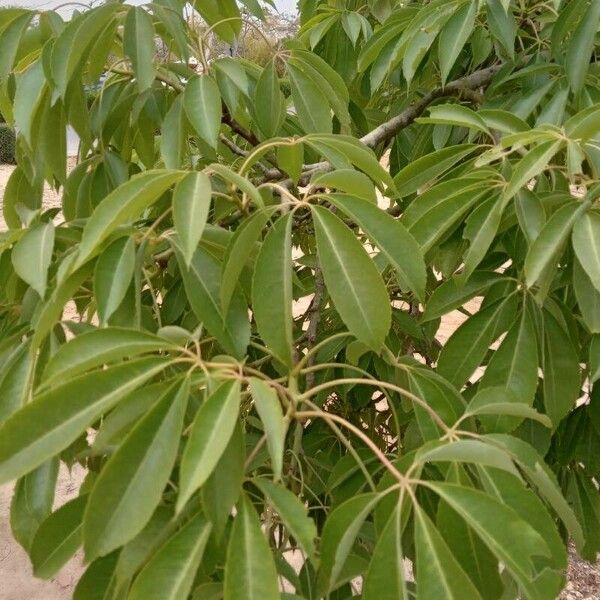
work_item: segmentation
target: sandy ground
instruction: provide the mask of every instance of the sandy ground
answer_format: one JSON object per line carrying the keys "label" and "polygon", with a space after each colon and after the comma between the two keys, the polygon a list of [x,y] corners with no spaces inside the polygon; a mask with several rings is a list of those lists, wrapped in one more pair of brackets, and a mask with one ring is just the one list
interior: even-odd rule
{"label": "sandy ground", "polygon": [[[81,554],[76,555],[61,572],[57,577],[49,581],[41,581],[33,577],[29,558],[11,536],[9,520],[12,485],[0,486],[0,600],[66,600],[72,597],[74,587],[83,570]],[[569,569],[569,580],[566,590],[560,595],[560,600],[600,600],[600,565],[592,565],[578,558],[572,551]],[[84,474],[81,468],[69,472],[63,467],[60,472],[55,501],[55,509],[76,495]],[[466,318],[463,314],[457,312],[452,314],[442,322],[437,338],[443,343]],[[0,165],[0,200],[3,196],[4,188],[13,168],[7,165]],[[44,205],[47,207],[60,205],[60,197],[51,190],[47,188],[44,192]],[[0,231],[6,227],[0,211]],[[472,311],[478,310],[476,300],[468,308]]]}

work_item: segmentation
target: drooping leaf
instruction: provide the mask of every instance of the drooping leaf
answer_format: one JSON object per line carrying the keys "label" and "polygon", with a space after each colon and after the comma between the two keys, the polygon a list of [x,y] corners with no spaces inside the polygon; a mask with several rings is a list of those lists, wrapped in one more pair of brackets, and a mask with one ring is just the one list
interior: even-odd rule
{"label": "drooping leaf", "polygon": [[142,92],[152,85],[155,77],[155,71],[153,60],[155,55],[154,28],[151,16],[144,8],[134,6],[128,11],[124,26],[123,39],[124,51],[131,61],[137,82],[138,90]]}
{"label": "drooping leaf", "polygon": [[106,323],[124,299],[134,274],[135,262],[135,244],[132,238],[122,237],[113,242],[99,257],[96,263],[94,278],[94,289],[98,308],[98,312],[101,323]]}
{"label": "drooping leaf", "polygon": [[224,600],[276,600],[280,599],[276,570],[271,551],[262,531],[258,517],[249,499],[244,493],[240,501],[230,537],[227,553],[223,596]]}
{"label": "drooping leaf", "polygon": [[130,540],[141,531],[152,515],[162,496],[163,490],[170,476],[176,458],[189,391],[189,378],[181,383],[177,382],[165,393],[163,397],[132,430],[107,463],[96,481],[90,495],[84,518],[84,545],[86,557],[91,560],[108,554]]}
{"label": "drooping leaf", "polygon": [[579,262],[587,274],[590,280],[598,292],[600,292],[600,215],[592,212],[587,212],[580,217],[576,222],[573,228],[572,239],[575,253]]}
{"label": "drooping leaf", "polygon": [[42,299],[45,295],[48,276],[48,271],[52,258],[55,234],[53,223],[47,223],[28,230],[25,234],[17,243],[13,249],[12,256],[13,265],[17,274],[37,292]]}
{"label": "drooping leaf", "polygon": [[336,308],[351,333],[374,350],[379,351],[389,330],[391,322],[391,313],[384,283],[374,264],[360,243],[338,217],[322,207],[313,207],[312,211],[315,227],[319,257],[326,285]]}
{"label": "drooping leaf", "polygon": [[139,359],[92,373],[80,375],[36,396],[32,401],[14,414],[0,426],[0,481],[6,482],[26,474],[68,446],[89,426],[127,394],[167,367],[169,361],[156,357]]}
{"label": "drooping leaf", "polygon": [[216,149],[222,114],[221,97],[218,86],[214,80],[208,75],[202,75],[193,78],[187,83],[183,98],[185,111],[192,126],[200,138],[210,146]]}
{"label": "drooping leaf", "polygon": [[263,381],[257,378],[251,378],[249,384],[256,409],[263,423],[271,460],[274,477],[277,480],[281,478],[283,465],[283,457],[285,445],[285,438],[288,426],[287,419],[284,415],[281,406],[277,393]]}
{"label": "drooping leaf", "polygon": [[194,252],[202,236],[211,205],[212,188],[209,177],[203,173],[195,172],[189,174],[175,186],[173,197],[173,216],[175,227],[182,249],[186,265],[189,267]]}
{"label": "drooping leaf", "polygon": [[271,138],[277,135],[284,119],[285,115],[284,110],[285,106],[284,101],[284,97],[281,91],[275,63],[275,60],[271,60],[264,68],[255,88],[255,108],[257,123],[259,128],[266,139]]}
{"label": "drooping leaf", "polygon": [[35,535],[32,543],[30,556],[33,564],[34,576],[46,579],[53,577],[75,553],[82,543],[82,518],[88,498],[84,494],[68,502],[52,513],[42,522]]}
{"label": "drooping leaf", "polygon": [[252,307],[259,332],[267,346],[286,366],[291,367],[293,362],[292,350],[294,342],[292,327],[292,243],[291,239],[292,223],[291,215],[286,215],[278,220],[265,238],[256,261],[252,286]]}
{"label": "drooping leaf", "polygon": [[202,515],[197,515],[167,541],[148,562],[136,578],[128,596],[132,600],[176,600],[187,598],[192,587],[195,575],[204,553],[211,530],[211,526]]}
{"label": "drooping leaf", "polygon": [[239,381],[229,381],[222,384],[205,401],[196,415],[182,457],[180,469],[180,488],[177,503],[178,512],[182,509],[192,495],[206,480],[212,472],[225,449],[233,432],[238,415],[240,403],[240,386]]}

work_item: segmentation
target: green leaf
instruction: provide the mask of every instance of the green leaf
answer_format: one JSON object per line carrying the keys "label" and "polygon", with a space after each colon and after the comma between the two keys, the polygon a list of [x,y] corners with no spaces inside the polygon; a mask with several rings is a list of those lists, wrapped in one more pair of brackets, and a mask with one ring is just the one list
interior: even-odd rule
{"label": "green leaf", "polygon": [[578,260],[581,265],[587,274],[590,280],[598,292],[600,292],[600,214],[593,212],[585,212],[575,223],[572,234],[573,247]]}
{"label": "green leaf", "polygon": [[178,262],[184,283],[187,297],[196,316],[227,352],[235,356],[239,357],[244,355],[250,339],[250,325],[247,312],[247,305],[238,287],[235,291],[228,308],[227,313],[222,313],[220,305],[221,266],[212,255],[201,246],[196,249],[189,267],[186,267],[182,252],[179,248],[177,240],[172,239],[176,252]]}
{"label": "green leaf", "polygon": [[161,500],[164,488],[168,481],[177,455],[190,388],[189,379],[185,378],[183,383],[178,382],[171,387],[144,418],[135,426],[101,471],[92,489],[84,518],[84,545],[86,558],[91,561],[100,556],[104,556],[131,540],[143,529]]}
{"label": "green leaf", "polygon": [[135,265],[135,243],[132,237],[121,237],[107,247],[97,260],[94,275],[94,288],[99,318],[101,323],[106,323],[123,301],[133,278]]}
{"label": "green leaf", "polygon": [[195,491],[202,486],[214,469],[225,449],[232,435],[237,421],[240,404],[240,381],[227,381],[219,386],[205,401],[197,412],[182,456],[180,470],[180,487],[177,502],[177,512],[181,510]]}
{"label": "green leaf", "polygon": [[113,591],[115,569],[119,554],[116,552],[99,559],[90,564],[79,580],[73,592],[73,600],[107,600]]}
{"label": "green leaf", "polygon": [[254,107],[257,124],[265,139],[271,138],[276,136],[285,118],[285,100],[281,91],[275,63],[275,59],[272,59],[264,68],[256,84],[254,99]]}
{"label": "green leaf", "polygon": [[283,466],[283,457],[285,446],[285,439],[288,427],[288,421],[283,413],[278,395],[273,388],[261,380],[255,377],[250,378],[249,385],[256,409],[263,424],[270,456],[274,479],[278,480],[281,478]]}
{"label": "green leaf", "polygon": [[489,271],[479,271],[474,273],[465,283],[460,276],[452,277],[437,287],[428,299],[422,319],[422,322],[430,321],[441,317],[464,305],[470,300],[475,297],[481,295],[494,284],[504,280],[501,274]]}
{"label": "green leaf", "polygon": [[581,19],[568,44],[565,65],[566,74],[573,92],[579,92],[583,87],[588,70],[590,66],[590,56],[594,53],[595,39],[600,22],[600,5],[596,2],[590,2],[587,10]]}
{"label": "green leaf", "polygon": [[517,25],[511,10],[506,11],[502,4],[501,0],[486,0],[487,18],[489,28],[492,35],[499,43],[505,51],[508,58],[514,59],[514,48],[517,29]]}
{"label": "green leaf", "polygon": [[279,600],[280,596],[276,568],[270,548],[265,538],[257,515],[249,499],[243,494],[238,506],[238,512],[235,518],[230,537],[225,565],[224,591],[223,600]]}
{"label": "green leaf", "polygon": [[600,103],[590,106],[574,115],[564,123],[565,130],[569,138],[574,140],[579,139],[589,140],[595,136],[600,128]]}
{"label": "green leaf", "polygon": [[415,505],[415,530],[416,564],[418,571],[416,579],[418,599],[427,600],[436,600],[440,598],[451,600],[481,600],[481,596],[454,556],[452,552],[431,520],[422,508]]}
{"label": "green leaf", "polygon": [[237,421],[234,431],[224,451],[212,473],[201,488],[201,501],[204,512],[213,525],[216,536],[221,537],[225,530],[231,515],[233,507],[237,503],[242,492],[242,486],[244,479],[246,452],[245,441],[241,423]]}
{"label": "green leaf", "polygon": [[477,2],[473,1],[458,8],[455,13],[441,30],[438,42],[438,51],[439,61],[442,79],[442,85],[445,85],[451,70],[455,63],[462,49],[470,36],[474,26],[478,8]]}
{"label": "green leaf", "polygon": [[528,418],[536,421],[547,427],[552,427],[552,423],[547,416],[538,412],[533,408],[521,402],[507,402],[511,397],[503,388],[498,387],[494,388],[487,388],[476,395],[467,408],[467,413],[474,416],[485,415],[492,415],[518,417],[523,419]]}
{"label": "green leaf", "polygon": [[216,149],[221,125],[222,112],[221,97],[218,85],[209,75],[194,76],[187,84],[183,97],[184,108],[190,123],[200,138],[212,148]]}
{"label": "green leaf", "polygon": [[3,194],[3,215],[7,225],[11,228],[22,228],[21,220],[17,211],[18,204],[22,204],[32,210],[36,210],[41,207],[43,187],[40,182],[31,182],[21,167],[17,166],[10,175]]}
{"label": "green leaf", "polygon": [[415,119],[420,123],[425,123],[449,125],[474,129],[487,135],[491,136],[484,120],[474,111],[465,106],[458,104],[446,104],[444,105],[439,105],[429,108],[429,117]]}
{"label": "green leaf", "polygon": [[352,219],[380,249],[398,274],[401,286],[414,292],[417,298],[423,302],[425,293],[426,277],[425,262],[419,246],[412,236],[401,223],[389,215],[383,210],[368,201],[358,197],[344,196],[338,194],[329,196],[330,201]]}
{"label": "green leaf", "polygon": [[192,587],[197,570],[201,562],[211,531],[211,526],[202,515],[197,515],[167,541],[151,558],[136,578],[127,597],[131,600],[180,600],[188,597]]}
{"label": "green leaf", "polygon": [[51,263],[55,236],[53,223],[39,224],[32,229],[28,230],[15,245],[12,252],[12,262],[16,273],[37,292],[40,298],[44,298],[47,286],[48,270]]}
{"label": "green leaf", "polygon": [[526,257],[524,268],[527,284],[530,288],[540,279],[545,269],[559,260],[568,237],[575,223],[586,209],[585,205],[570,202],[556,211],[544,226],[538,237],[532,244]]}
{"label": "green leaf", "polygon": [[394,183],[400,196],[407,196],[415,192],[427,183],[441,175],[474,151],[477,146],[473,144],[463,144],[459,145],[447,147],[416,159],[403,168],[394,178]]}
{"label": "green leaf", "polygon": [[293,332],[292,297],[292,245],[291,234],[293,221],[290,215],[285,215],[278,220],[265,238],[256,261],[252,285],[252,306],[258,330],[268,348],[290,369],[293,364],[293,357],[292,353],[294,344]]}
{"label": "green leaf", "polygon": [[[177,169],[181,167],[184,162],[187,148],[188,139],[188,123],[183,106],[183,96],[179,95],[174,100],[164,118],[162,126],[162,134],[160,140],[160,154],[165,167],[169,169]],[[154,154],[154,144],[152,140],[152,147],[150,151],[153,158]]]}
{"label": "green leaf", "polygon": [[506,299],[481,310],[466,321],[455,331],[442,349],[438,361],[438,372],[459,389],[465,384],[482,362],[491,344],[505,331],[510,327],[514,319],[516,299],[510,296]]}
{"label": "green leaf", "polygon": [[375,351],[380,351],[391,325],[391,312],[388,295],[382,279],[375,265],[360,242],[341,220],[323,207],[312,207],[319,258],[326,285],[337,311],[352,334]]}
{"label": "green leaf", "polygon": [[531,150],[517,163],[512,176],[503,194],[504,199],[512,198],[517,192],[531,180],[547,168],[549,162],[552,158],[560,149],[563,144],[561,140],[543,142]]}
{"label": "green leaf", "polygon": [[281,170],[288,174],[294,183],[297,183],[300,179],[302,172],[304,156],[304,144],[298,141],[298,142],[279,145],[277,148],[277,163]]}
{"label": "green leaf", "polygon": [[44,371],[43,385],[60,383],[108,363],[119,361],[126,358],[132,358],[141,354],[176,348],[169,340],[144,331],[117,327],[107,327],[86,332],[76,337],[66,344],[61,346],[49,361]]}
{"label": "green leaf", "polygon": [[325,187],[334,188],[347,193],[351,194],[355,197],[363,198],[373,204],[377,204],[377,196],[372,181],[363,173],[350,169],[337,169],[334,171],[316,174],[311,181],[311,186],[316,187]]}
{"label": "green leaf", "polygon": [[317,529],[315,523],[308,515],[308,510],[304,503],[292,492],[288,489],[265,479],[254,478],[253,482],[270,501],[282,520],[289,532],[311,560],[314,560],[315,554],[315,540],[317,536]]}
{"label": "green leaf", "polygon": [[299,121],[302,127],[306,133],[330,133],[332,130],[332,125],[331,110],[329,104],[323,96],[322,92],[313,81],[303,71],[292,65],[288,65],[288,73],[290,81],[291,94]]}
{"label": "green leaf", "polygon": [[148,12],[142,8],[133,6],[129,9],[125,19],[123,35],[123,48],[125,53],[131,61],[139,93],[152,86],[155,76],[155,70],[153,62],[156,51],[154,39],[155,34],[152,18]]}
{"label": "green leaf", "polygon": [[594,334],[600,333],[600,293],[596,288],[579,262],[578,258],[574,258],[573,263],[573,287],[582,318],[589,331]]}
{"label": "green leaf", "polygon": [[377,493],[367,493],[355,496],[342,504],[332,511],[325,523],[322,534],[321,543],[321,560],[318,575],[317,588],[318,596],[326,595],[332,590],[341,573],[366,517],[372,512],[380,497]]}
{"label": "green leaf", "polygon": [[396,508],[380,534],[372,554],[368,570],[365,576],[362,596],[363,600],[405,600],[409,598],[406,584],[404,570],[404,556],[402,548],[402,535],[403,527],[401,510]]}
{"label": "green leaf", "polygon": [[573,409],[580,394],[581,378],[579,362],[577,353],[569,336],[549,311],[544,311],[543,318],[543,339],[540,354],[542,358],[544,404],[545,410],[555,426]]}
{"label": "green leaf", "polygon": [[541,597],[536,591],[535,577],[537,572],[533,556],[549,556],[549,548],[540,534],[507,505],[478,490],[450,483],[430,482],[430,487],[454,510],[467,522],[487,546],[504,565],[530,597]]}
{"label": "green leaf", "polygon": [[126,224],[139,217],[141,212],[155,202],[159,197],[184,176],[183,172],[159,170],[145,172],[132,178],[116,189],[100,202],[87,222],[83,232],[77,259],[74,268],[82,265],[99,252],[99,247],[108,236],[120,226]]}
{"label": "green leaf", "polygon": [[[509,392],[506,398],[511,401],[522,403],[530,407],[533,403],[538,383],[538,356],[536,342],[536,333],[533,321],[528,311],[523,309],[521,317],[509,330],[506,337],[489,362],[480,384],[479,389],[497,386],[501,386]],[[519,421],[511,420],[495,421],[496,429],[502,422],[502,427],[510,427],[506,431],[510,430],[511,425],[517,426]],[[485,422],[490,424],[489,419]]]}
{"label": "green leaf", "polygon": [[63,505],[49,516],[41,524],[33,540],[30,557],[33,565],[33,572],[36,577],[47,579],[53,578],[75,553],[82,543],[82,519],[88,496],[80,496]]}
{"label": "green leaf", "polygon": [[179,239],[186,265],[189,267],[194,252],[202,236],[207,220],[211,204],[212,189],[209,177],[202,172],[194,172],[187,175],[176,185],[173,196],[173,216],[175,228]]}
{"label": "green leaf", "polygon": [[241,224],[228,244],[223,263],[222,281],[220,292],[221,308],[223,312],[227,313],[231,299],[238,284],[239,278],[246,264],[255,252],[258,239],[263,229],[276,207],[270,207],[264,210],[259,210]]}
{"label": "green leaf", "polygon": [[12,534],[26,551],[30,552],[34,536],[40,525],[51,514],[58,474],[59,461],[53,458],[18,480],[12,499],[10,509],[10,522]]}
{"label": "green leaf", "polygon": [[67,447],[90,425],[111,408],[122,398],[168,366],[169,362],[161,358],[144,358],[80,376],[68,380],[61,385],[35,396],[33,401],[14,414],[0,426],[0,482],[4,483],[27,473]]}

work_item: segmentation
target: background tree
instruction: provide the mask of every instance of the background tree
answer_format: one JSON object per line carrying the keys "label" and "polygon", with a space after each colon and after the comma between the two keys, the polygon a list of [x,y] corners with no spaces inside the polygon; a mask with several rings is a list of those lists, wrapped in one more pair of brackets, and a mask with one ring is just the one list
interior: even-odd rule
{"label": "background tree", "polygon": [[[196,599],[348,598],[360,592],[363,599],[553,599],[563,586],[568,538],[591,560],[599,549],[600,393],[600,95],[597,41],[600,1],[436,0],[425,2],[303,0],[300,31],[263,66],[243,58],[215,57],[206,50],[213,34],[232,47],[248,22],[234,1],[198,1],[193,6],[205,29],[191,27],[181,0],[156,0],[143,8],[109,2],[64,22],[56,12],[0,10],[0,111],[18,128],[17,165],[3,199],[6,230],[0,236],[0,483],[17,479],[11,514],[14,535],[30,554],[36,576],[52,577],[82,543],[88,567],[76,590],[75,598]],[[58,463],[82,462],[88,473],[77,498],[51,513]],[[78,165],[67,172],[65,130],[70,124],[82,139]],[[465,321],[446,342],[438,333],[441,319],[458,309]],[[63,192],[60,212],[40,205],[44,180]],[[88,111],[85,93],[104,73],[107,77]],[[256,20],[264,14],[256,0],[241,3]],[[174,55],[158,60],[156,38]],[[414,580],[404,573],[405,557],[413,563]],[[188,67],[191,56],[200,62],[200,75]],[[64,316],[67,305],[76,307],[77,320]]]}

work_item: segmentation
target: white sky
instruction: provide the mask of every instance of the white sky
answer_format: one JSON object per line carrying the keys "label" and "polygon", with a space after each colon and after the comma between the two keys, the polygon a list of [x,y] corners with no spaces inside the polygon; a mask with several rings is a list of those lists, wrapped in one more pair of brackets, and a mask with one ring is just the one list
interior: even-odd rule
{"label": "white sky", "polygon": [[[61,4],[64,4],[66,0],[0,0],[0,6],[7,5],[17,5],[25,7],[36,8],[50,9]],[[278,9],[283,12],[295,12],[297,0],[273,0]],[[129,3],[140,4],[147,2],[147,0],[128,0]],[[83,0],[84,4],[87,0]]]}

